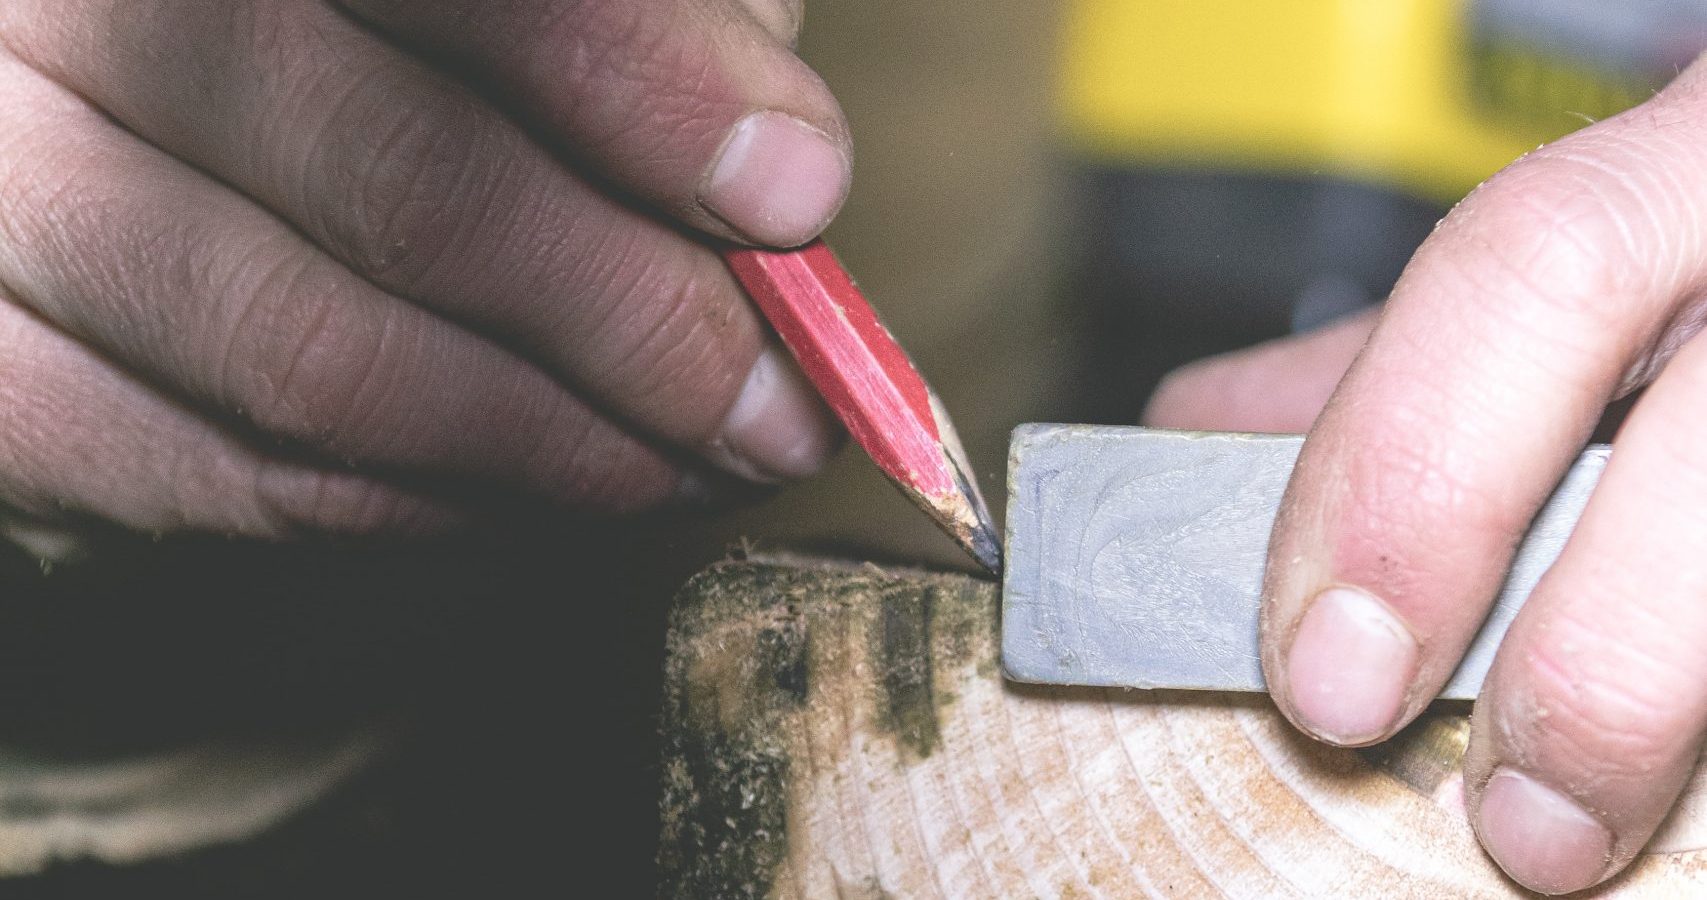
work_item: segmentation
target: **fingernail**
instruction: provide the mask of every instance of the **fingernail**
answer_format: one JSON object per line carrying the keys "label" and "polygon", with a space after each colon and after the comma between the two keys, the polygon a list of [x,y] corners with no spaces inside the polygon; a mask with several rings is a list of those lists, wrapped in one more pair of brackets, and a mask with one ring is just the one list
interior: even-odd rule
{"label": "fingernail", "polygon": [[1336,587],[1320,592],[1299,623],[1285,666],[1291,707],[1301,726],[1323,740],[1342,745],[1366,744],[1383,737],[1396,725],[1418,662],[1418,648],[1409,631],[1380,600],[1355,588]]}
{"label": "fingernail", "polygon": [[849,187],[850,160],[824,133],[798,119],[776,111],[760,111],[748,115],[733,128],[701,191],[700,202],[711,212],[755,242],[779,246],[796,246],[816,236],[837,212]]}
{"label": "fingernail", "polygon": [[1487,851],[1511,878],[1532,890],[1550,894],[1566,893],[1589,887],[1599,881],[1609,867],[1614,837],[1598,820],[1565,795],[1517,771],[1503,767],[1495,771],[1483,793],[1477,830]]}
{"label": "fingernail", "polygon": [[778,346],[767,346],[754,364],[735,403],[726,416],[718,434],[707,447],[706,456],[720,467],[750,480],[769,483],[807,477],[821,469],[837,446],[839,433],[822,401],[794,364]]}

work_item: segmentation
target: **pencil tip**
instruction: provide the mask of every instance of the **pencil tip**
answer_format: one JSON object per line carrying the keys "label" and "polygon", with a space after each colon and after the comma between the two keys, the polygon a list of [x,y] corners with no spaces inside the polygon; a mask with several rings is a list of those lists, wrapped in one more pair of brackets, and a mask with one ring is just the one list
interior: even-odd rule
{"label": "pencil tip", "polygon": [[1002,552],[998,533],[980,492],[955,454],[949,452],[948,457],[960,499],[970,510],[974,521],[968,527],[952,529],[954,536],[973,558],[993,575],[1000,575],[1002,571]]}
{"label": "pencil tip", "polygon": [[1003,566],[1002,551],[993,524],[985,519],[970,533],[967,548],[974,558],[993,575],[1001,575]]}

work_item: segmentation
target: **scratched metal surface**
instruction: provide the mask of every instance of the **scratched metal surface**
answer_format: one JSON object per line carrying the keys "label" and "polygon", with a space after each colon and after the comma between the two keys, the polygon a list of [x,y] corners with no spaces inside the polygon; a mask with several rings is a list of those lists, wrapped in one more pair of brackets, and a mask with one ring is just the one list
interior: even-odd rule
{"label": "scratched metal surface", "polygon": [[[1297,436],[1181,432],[1127,427],[1032,424],[1015,429],[1010,449],[1006,571],[1003,595],[1003,665],[1010,678],[1024,682],[1235,691],[1265,690],[1256,646],[1260,585],[1270,528],[1303,439]],[[1595,445],[1584,452],[1537,518],[1521,546],[1495,608],[1442,697],[1474,698],[1506,628],[1538,579],[1556,558],[1604,468],[1610,448]]]}

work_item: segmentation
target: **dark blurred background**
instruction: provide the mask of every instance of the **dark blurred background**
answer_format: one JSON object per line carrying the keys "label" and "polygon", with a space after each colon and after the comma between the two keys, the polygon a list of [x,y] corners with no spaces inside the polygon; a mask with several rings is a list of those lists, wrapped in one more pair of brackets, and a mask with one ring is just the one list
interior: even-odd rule
{"label": "dark blurred background", "polygon": [[[1159,375],[1188,360],[1312,327],[1381,299],[1411,251],[1455,198],[1522,150],[1636,101],[1699,48],[1704,4],[1421,0],[1360,4],[1305,0],[1252,4],[1230,0],[810,0],[801,52],[831,83],[853,123],[856,186],[829,239],[951,410],[998,517],[1004,500],[1006,433],[1023,421],[1134,422]],[[213,540],[154,541],[113,536],[87,561],[44,570],[30,555],[8,551],[0,570],[0,863],[33,858],[28,841],[88,821],[129,828],[124,790],[76,799],[17,787],[30,777],[120,766],[190,746],[214,746],[234,765],[288,767],[264,748],[338,746],[352,734],[370,737],[376,761],[258,837],[128,866],[76,858],[0,886],[6,896],[394,896],[398,895],[633,896],[653,893],[658,705],[667,600],[689,574],[727,553],[786,548],[876,561],[967,568],[954,547],[850,449],[818,479],[719,513],[675,513],[619,523],[548,520],[522,512],[505,532],[428,547],[258,547]]]}

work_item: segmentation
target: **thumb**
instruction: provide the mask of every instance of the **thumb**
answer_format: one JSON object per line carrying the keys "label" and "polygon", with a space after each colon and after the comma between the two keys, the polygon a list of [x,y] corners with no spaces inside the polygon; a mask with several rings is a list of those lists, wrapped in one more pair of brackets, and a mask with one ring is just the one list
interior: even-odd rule
{"label": "thumb", "polygon": [[1347,317],[1320,329],[1190,363],[1168,374],[1153,394],[1142,417],[1144,425],[1179,429],[1298,433],[1307,431],[1370,334],[1381,311],[1376,307]]}
{"label": "thumb", "polygon": [[796,0],[519,0],[472,4],[450,0],[341,0],[346,8],[391,37],[470,70],[515,104],[517,112],[568,153],[619,187],[699,230],[738,241],[777,246],[795,246],[816,237],[839,209],[851,181],[851,148],[843,115],[823,81],[790,50],[800,17]]}

